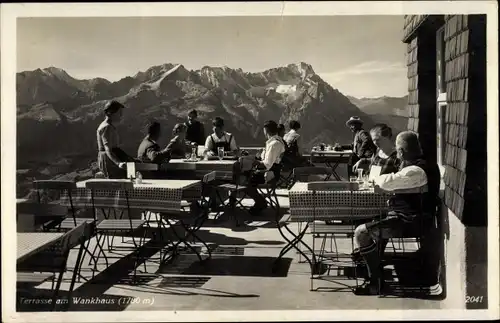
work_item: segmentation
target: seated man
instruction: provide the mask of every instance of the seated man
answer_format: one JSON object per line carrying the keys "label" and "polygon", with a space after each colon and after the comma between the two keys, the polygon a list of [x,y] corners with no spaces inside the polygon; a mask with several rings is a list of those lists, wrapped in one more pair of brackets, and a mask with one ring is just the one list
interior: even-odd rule
{"label": "seated man", "polygon": [[203,145],[205,138],[205,133],[203,124],[197,120],[198,116],[197,110],[191,110],[188,115],[188,120],[185,124],[187,128],[186,131],[186,140],[192,143],[196,143],[198,145]]}
{"label": "seated man", "polygon": [[223,148],[225,152],[230,152],[237,156],[239,149],[233,135],[224,131],[224,121],[221,117],[216,117],[213,121],[213,133],[206,138],[205,145],[205,154],[208,156],[218,156],[218,148]]}
{"label": "seated man", "polygon": [[171,158],[185,158],[186,153],[192,153],[188,150],[189,148],[185,140],[186,136],[186,132],[187,128],[185,124],[179,123],[174,126],[173,131],[173,137],[165,149],[170,152]]}
{"label": "seated man", "polygon": [[284,125],[282,124],[278,124],[278,136],[282,138],[284,137],[286,130]]}
{"label": "seated man", "polygon": [[370,131],[371,138],[377,149],[374,155],[370,158],[361,158],[353,167],[353,171],[355,172],[359,169],[364,169],[369,172],[373,166],[380,166],[378,175],[398,172],[399,168],[399,161],[393,139],[392,138],[392,129],[385,124],[376,124]]}
{"label": "seated man", "polygon": [[142,162],[154,163],[159,164],[166,162],[170,159],[170,153],[168,147],[162,150],[156,141],[160,138],[161,132],[161,127],[158,122],[154,121],[149,124],[147,131],[148,135],[142,141],[139,146],[137,154],[137,158]]}
{"label": "seated man", "polygon": [[274,180],[278,180],[280,177],[281,160],[285,151],[285,146],[282,139],[278,135],[278,125],[273,121],[267,121],[264,125],[264,134],[267,139],[265,148],[260,159],[255,159],[253,166],[254,171],[250,180],[250,184],[246,191],[247,195],[252,198],[255,202],[254,206],[250,210],[251,215],[258,215],[261,211],[267,207],[267,202],[259,193],[256,187],[257,185],[267,183]]}
{"label": "seated man", "polygon": [[[378,293],[379,279],[383,284],[379,287],[384,288],[379,251],[384,249],[385,245],[384,239],[394,236],[399,236],[407,232],[414,232],[432,220],[436,212],[440,178],[438,165],[427,163],[422,157],[422,150],[416,133],[408,131],[399,134],[396,139],[396,152],[401,161],[400,170],[396,173],[381,175],[375,179],[376,191],[391,192],[395,193],[388,202],[388,213],[378,219],[359,226],[355,229],[354,238],[359,247],[352,252],[354,257],[363,256],[368,270],[368,279],[356,290],[356,294],[367,295],[374,295]],[[415,193],[404,193],[400,191],[407,189],[417,189]],[[423,190],[426,186],[427,190]],[[420,193],[418,189],[422,189]]]}

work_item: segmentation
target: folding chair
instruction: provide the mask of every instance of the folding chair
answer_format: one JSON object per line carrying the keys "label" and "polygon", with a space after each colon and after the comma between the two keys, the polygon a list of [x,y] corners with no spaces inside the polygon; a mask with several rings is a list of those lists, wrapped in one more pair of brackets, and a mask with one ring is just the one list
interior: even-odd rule
{"label": "folding chair", "polygon": [[78,223],[76,219],[76,211],[73,205],[71,196],[72,190],[76,189],[76,184],[72,181],[50,180],[35,180],[33,183],[33,189],[36,193],[38,204],[60,204],[62,198],[65,192],[69,197],[70,207],[66,214],[52,218],[48,217],[40,217],[36,218],[36,224],[42,224],[42,231],[48,231],[57,227],[58,229],[63,228],[67,230],[75,227]]}
{"label": "folding chair", "polygon": [[[396,194],[420,194],[420,213],[408,215],[416,222],[410,230],[405,230],[397,235],[391,234],[391,236],[380,236],[379,241],[385,239],[392,242],[394,250],[393,256],[397,258],[398,256],[405,257],[410,255],[413,251],[407,250],[404,245],[412,240],[417,244],[417,247],[420,252],[419,256],[420,268],[416,268],[423,273],[427,272],[424,267],[424,256],[429,256],[427,252],[424,252],[423,247],[429,247],[422,244],[423,240],[432,236],[432,231],[437,229],[436,217],[440,210],[439,203],[437,202],[434,214],[427,214],[423,212],[424,206],[423,195],[427,190],[427,185],[416,189],[400,190]],[[429,287],[424,285],[424,284],[421,280],[415,289],[420,293],[427,292],[432,295],[441,293],[442,291],[439,280],[439,275],[437,275],[437,285]],[[385,266],[388,262],[387,255],[384,250],[384,246],[379,242],[379,256],[381,260],[381,272],[383,272]],[[379,279],[379,295],[384,295],[383,291],[381,288],[383,278],[384,280],[383,274]],[[397,241],[399,248],[396,248],[394,244],[394,240]]]}
{"label": "folding chair", "polygon": [[[332,168],[324,167],[306,166],[308,167],[297,167],[292,171],[293,179],[293,183],[300,182],[310,182],[310,176],[319,175],[325,175],[326,177],[330,176],[332,172],[331,169]],[[298,232],[302,231],[302,222],[298,222]],[[302,262],[301,255],[299,252],[299,262]],[[314,234],[320,234],[319,232]],[[326,234],[325,236],[325,242],[326,240]]]}
{"label": "folding chair", "polygon": [[[237,166],[233,170],[231,182],[226,183],[215,186],[215,193],[216,199],[222,201],[222,193],[227,193],[229,197],[227,203],[223,205],[224,214],[229,207],[230,211],[230,217],[232,217],[235,222],[236,227],[240,225],[240,224],[236,215],[236,207],[240,206],[239,207],[247,212],[248,208],[242,204],[243,200],[247,197],[246,196],[245,192],[248,187],[247,185],[241,184],[244,174],[241,167],[241,159]],[[220,212],[218,212],[217,217],[219,216]]]}
{"label": "folding chair", "polygon": [[[68,300],[66,304],[69,306],[72,301],[71,297],[78,272],[81,265],[83,251],[85,242],[91,238],[93,231],[89,223],[83,222],[63,235],[62,237],[55,241],[43,251],[39,252],[17,264],[17,284],[19,289],[34,287],[48,280],[52,280],[52,288],[53,292],[52,301],[53,311],[56,307],[63,276],[67,268],[67,262],[70,251],[78,245],[80,245],[68,293]],[[54,280],[57,272],[58,276],[56,285],[54,287]]]}
{"label": "folding chair", "polygon": [[[315,208],[313,215],[313,220],[310,226],[310,233],[314,236],[324,235],[317,257],[319,262],[325,264],[327,268],[326,273],[328,277],[332,269],[339,271],[349,265],[354,268],[356,274],[355,262],[351,258],[351,254],[341,253],[338,249],[337,238],[341,237],[349,239],[351,244],[351,248],[354,249],[354,235],[355,223],[353,222],[354,216],[354,193],[358,188],[358,183],[331,181],[325,181],[321,182],[310,182],[309,189],[313,191],[313,196],[318,196],[318,194],[329,194],[324,192],[338,191],[338,194],[343,194],[341,205],[322,205],[321,208]],[[321,224],[317,222],[333,218],[337,221],[330,225]],[[330,252],[326,253],[326,239],[328,235],[331,239],[331,248]],[[311,290],[314,290],[313,285],[313,279],[326,279],[321,274],[311,278]],[[313,238],[313,243],[312,250],[316,253],[316,239]],[[344,288],[338,290],[350,287],[344,284]],[[356,278],[356,286],[359,284]],[[324,289],[320,287],[315,290]],[[336,283],[340,284],[337,279]],[[335,214],[331,213],[335,210]],[[320,200],[323,197],[319,196]]]}
{"label": "folding chair", "polygon": [[[53,230],[67,232],[83,224],[83,223],[88,224],[90,228],[96,227],[94,219],[80,218],[68,217],[68,207],[57,204],[43,204],[26,202],[24,203],[17,204],[17,212],[18,216],[24,215],[33,215],[35,219],[41,219],[43,220],[38,222],[44,222],[43,219],[50,218],[65,218],[62,222],[56,220],[59,224],[51,229]],[[92,257],[92,253],[85,246],[84,252]],[[78,273],[78,281],[82,278],[87,279],[81,275],[81,266]]]}
{"label": "folding chair", "polygon": [[[56,191],[59,193],[59,197],[66,196],[70,206],[69,209],[70,213],[63,218],[62,222],[56,221],[59,222],[45,229],[54,229],[58,231],[67,231],[72,229],[82,223],[92,223],[94,220],[90,218],[86,218],[78,217],[77,211],[74,206],[73,201],[72,195],[74,190],[76,190],[76,184],[74,181],[52,180],[37,180],[33,182],[33,189],[37,191],[38,202],[41,203],[41,194],[44,190],[49,191]],[[66,195],[62,195],[66,193]]]}
{"label": "folding chair", "polygon": [[[106,267],[109,267],[108,257],[106,255],[100,240],[110,236],[114,237],[118,233],[124,234],[128,233],[132,237],[133,247],[126,247],[137,253],[135,258],[136,262],[134,266],[134,272],[133,277],[135,282],[137,275],[137,265],[141,259],[139,249],[145,241],[146,233],[145,229],[143,236],[137,241],[134,235],[139,229],[143,228],[147,221],[140,219],[132,219],[130,206],[129,195],[134,187],[132,182],[116,180],[94,180],[86,182],[85,187],[91,191],[91,197],[94,219],[97,223],[96,202],[96,198],[99,192],[106,192],[119,195],[114,199],[117,201],[124,198],[126,206],[118,205],[108,206],[117,209],[121,209],[121,214],[119,219],[105,219],[99,222],[96,226],[97,243],[93,253],[95,255],[96,250],[99,249],[95,263],[96,269],[101,253],[106,261]],[[128,219],[122,219],[123,211],[127,211],[127,215]],[[112,241],[110,246],[108,239],[108,251],[111,251]],[[146,272],[146,262],[144,262],[144,267]]]}

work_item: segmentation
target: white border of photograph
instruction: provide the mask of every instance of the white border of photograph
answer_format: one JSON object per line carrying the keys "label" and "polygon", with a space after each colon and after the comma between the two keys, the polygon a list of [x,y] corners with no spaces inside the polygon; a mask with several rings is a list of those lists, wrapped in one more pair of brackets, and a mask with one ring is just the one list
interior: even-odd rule
{"label": "white border of photograph", "polygon": [[[293,2],[284,2],[278,2],[170,3],[77,3],[45,4],[37,3],[21,4],[17,3],[1,4],[1,144],[2,148],[1,159],[2,192],[1,201],[2,227],[2,307],[3,321],[10,322],[67,322],[148,321],[152,322],[171,321],[287,321],[375,320],[468,319],[495,319],[499,316],[498,225],[499,218],[498,189],[498,106],[498,5],[496,1],[449,1],[407,2],[399,1]],[[489,310],[483,310],[386,310],[280,311],[179,311],[70,312],[66,313],[15,313],[15,288],[15,249],[11,246],[15,239],[15,219],[16,165],[15,161],[16,139],[16,17],[82,17],[177,16],[225,16],[352,15],[401,15],[405,14],[487,14],[488,127],[487,136],[489,150],[488,159],[488,294]],[[328,39],[328,32],[323,36]]]}

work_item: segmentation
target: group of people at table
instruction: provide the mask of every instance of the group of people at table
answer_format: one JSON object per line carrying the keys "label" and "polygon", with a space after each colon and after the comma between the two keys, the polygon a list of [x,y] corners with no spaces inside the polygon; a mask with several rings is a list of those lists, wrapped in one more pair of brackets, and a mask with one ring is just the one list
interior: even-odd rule
{"label": "group of people at table", "polygon": [[[362,169],[378,173],[373,177],[376,192],[392,192],[388,205],[388,210],[381,216],[369,222],[358,225],[353,236],[358,247],[351,253],[355,261],[361,260],[366,269],[367,275],[365,283],[358,287],[357,294],[378,294],[381,275],[379,249],[387,244],[387,239],[393,235],[399,236],[403,232],[411,231],[421,224],[423,219],[430,221],[435,214],[439,189],[440,175],[438,166],[425,160],[417,134],[410,131],[401,132],[394,141],[391,128],[384,124],[376,124],[369,132],[363,129],[363,121],[357,117],[352,117],[345,123],[354,134],[353,144],[335,147],[336,150],[343,149],[353,150],[348,165],[348,175]],[[243,155],[236,143],[234,136],[224,130],[224,119],[217,117],[212,122],[213,132],[205,138],[204,127],[197,119],[196,109],[189,113],[187,122],[175,125],[173,132],[174,136],[164,150],[156,143],[161,135],[160,123],[152,122],[148,128],[148,134],[139,145],[137,158],[130,158],[119,146],[118,134],[115,125],[121,121],[124,106],[116,101],[110,101],[104,107],[105,119],[97,128],[98,156],[99,171],[107,178],[125,178],[126,162],[133,161],[167,163],[172,158],[184,158],[192,145],[204,145],[204,156],[217,156],[219,148],[235,156]],[[282,161],[285,157],[301,159],[304,149],[299,132],[301,126],[298,121],[290,121],[290,131],[285,134],[285,127],[273,121],[266,121],[263,127],[266,139],[265,148],[253,158],[252,165],[253,170],[246,194],[256,202],[249,212],[256,216],[267,207],[266,200],[257,192],[256,185],[279,179]],[[411,193],[397,193],[403,190],[425,188]]]}

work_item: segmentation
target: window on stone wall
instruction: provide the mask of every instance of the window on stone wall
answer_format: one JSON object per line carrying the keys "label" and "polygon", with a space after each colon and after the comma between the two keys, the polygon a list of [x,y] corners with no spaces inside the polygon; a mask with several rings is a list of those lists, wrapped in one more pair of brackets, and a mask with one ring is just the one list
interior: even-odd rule
{"label": "window on stone wall", "polygon": [[444,30],[444,26],[437,31],[436,38],[436,86],[437,84],[436,95],[437,99],[436,110],[437,115],[436,117],[437,123],[436,127],[437,133],[437,162],[440,167],[442,177],[444,174],[444,160],[446,143],[445,140],[445,123],[444,121],[447,103],[446,94],[446,67],[444,51],[445,51]]}

